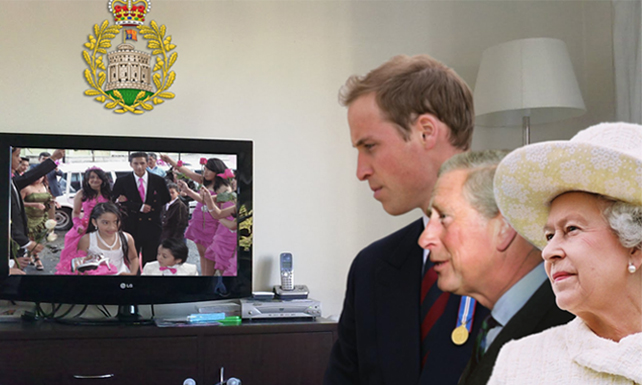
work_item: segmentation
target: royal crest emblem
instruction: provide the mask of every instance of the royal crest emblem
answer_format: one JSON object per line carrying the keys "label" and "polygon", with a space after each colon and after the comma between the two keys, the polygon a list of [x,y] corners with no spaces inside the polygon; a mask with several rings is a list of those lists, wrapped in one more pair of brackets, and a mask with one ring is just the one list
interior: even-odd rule
{"label": "royal crest emblem", "polygon": [[[114,23],[110,24],[108,20],[103,21],[101,25],[95,24],[93,29],[94,35],[90,34],[82,54],[83,58],[88,66],[84,71],[85,78],[90,87],[83,94],[93,97],[107,108],[121,114],[128,112],[138,114],[153,110],[154,106],[175,97],[174,93],[166,91],[173,85],[176,76],[175,72],[170,70],[177,60],[177,52],[172,52],[176,47],[172,42],[172,35],[166,35],[166,25],[158,25],[153,19],[148,26],[144,25],[146,16],[151,8],[151,2],[147,0],[109,0],[108,7],[113,16]],[[135,49],[140,35],[146,42],[146,48],[150,49],[151,53]],[[108,52],[107,49],[112,47],[112,42],[118,35],[122,36],[123,43],[118,45],[115,50]]]}

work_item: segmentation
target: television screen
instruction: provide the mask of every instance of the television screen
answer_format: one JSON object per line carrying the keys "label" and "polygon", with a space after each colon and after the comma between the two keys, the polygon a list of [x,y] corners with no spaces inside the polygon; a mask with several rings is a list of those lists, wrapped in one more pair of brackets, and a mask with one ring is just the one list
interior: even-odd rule
{"label": "television screen", "polygon": [[[38,302],[127,305],[184,302],[245,297],[251,294],[252,268],[252,141],[228,140],[109,136],[0,133],[0,158],[9,166],[2,169],[0,177],[7,182],[13,177],[19,187],[29,239],[44,246],[41,251],[23,258],[10,258],[24,253],[11,236],[11,212],[12,183],[7,183],[0,193],[0,230],[9,236],[0,238],[0,247],[7,254],[0,262],[0,298]],[[39,167],[57,149],[65,150],[64,157],[56,161],[55,168],[41,177],[33,178]],[[12,164],[12,156],[19,152],[21,165]],[[18,183],[28,177],[32,184]]]}

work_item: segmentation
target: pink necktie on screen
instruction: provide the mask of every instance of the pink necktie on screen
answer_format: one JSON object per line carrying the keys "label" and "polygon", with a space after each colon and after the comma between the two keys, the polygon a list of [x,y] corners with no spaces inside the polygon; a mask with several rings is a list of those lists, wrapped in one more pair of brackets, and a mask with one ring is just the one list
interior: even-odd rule
{"label": "pink necktie on screen", "polygon": [[145,196],[144,181],[142,177],[140,179],[139,177],[139,181],[138,190],[143,203],[144,201],[145,203]]}
{"label": "pink necktie on screen", "polygon": [[176,274],[177,270],[176,268],[164,267],[160,267],[160,271],[169,270],[172,274]]}

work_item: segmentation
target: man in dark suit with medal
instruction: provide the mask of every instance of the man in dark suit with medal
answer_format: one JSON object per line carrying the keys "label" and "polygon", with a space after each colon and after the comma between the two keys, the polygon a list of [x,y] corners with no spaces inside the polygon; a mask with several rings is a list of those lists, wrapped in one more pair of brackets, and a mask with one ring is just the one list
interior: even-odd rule
{"label": "man in dark suit with medal", "polygon": [[[437,286],[434,268],[417,242],[427,220],[425,216],[363,249],[354,260],[349,272],[345,300],[338,326],[338,339],[333,348],[324,379],[324,385],[347,384],[426,384],[447,385],[456,383],[472,353],[473,341],[468,336],[479,328],[485,309],[475,305],[474,300],[441,292]],[[412,57],[398,56],[362,77],[350,77],[341,91],[341,103],[347,107],[352,145],[358,150],[357,178],[366,181],[386,212],[392,215],[400,215],[418,208],[426,212],[439,167],[450,157],[469,149],[474,125],[474,111],[471,91],[464,81],[451,69],[424,54]]]}
{"label": "man in dark suit with medal", "polygon": [[135,241],[137,254],[142,254],[142,267],[146,263],[156,260],[157,251],[160,240],[162,228],[161,214],[163,206],[170,201],[170,195],[165,180],[161,177],[146,170],[148,165],[148,154],[144,152],[130,153],[129,159],[133,172],[117,178],[112,191],[114,200],[121,204],[125,212],[122,230],[131,234]]}
{"label": "man in dark suit with medal", "polygon": [[[38,252],[43,250],[44,246],[35,242],[30,240],[28,236],[27,220],[24,208],[24,204],[20,194],[20,190],[34,182],[57,167],[55,161],[63,158],[65,153],[64,150],[56,150],[50,157],[21,175],[17,175],[12,178],[11,199],[11,238],[18,244],[18,250],[16,254],[13,254],[13,247],[11,258],[18,262],[18,265],[23,268],[29,263],[29,258],[25,256],[27,252]],[[21,161],[20,152],[21,149],[17,147],[12,147],[11,167],[14,172],[19,169]],[[10,270],[12,274],[21,274],[21,271],[16,266]]]}
{"label": "man in dark suit with medal", "polygon": [[572,319],[573,315],[558,308],[550,283],[546,276],[540,251],[517,233],[499,212],[493,193],[493,179],[497,165],[508,151],[488,150],[456,155],[444,163],[441,168],[428,211],[432,214],[419,242],[422,247],[430,250],[430,260],[434,263],[438,278],[438,285],[441,290],[474,297],[480,304],[491,310],[491,314],[484,319],[481,330],[475,338],[474,353],[458,383],[468,385],[485,385],[489,379],[500,348],[508,341],[540,332],[553,326],[564,324]]}

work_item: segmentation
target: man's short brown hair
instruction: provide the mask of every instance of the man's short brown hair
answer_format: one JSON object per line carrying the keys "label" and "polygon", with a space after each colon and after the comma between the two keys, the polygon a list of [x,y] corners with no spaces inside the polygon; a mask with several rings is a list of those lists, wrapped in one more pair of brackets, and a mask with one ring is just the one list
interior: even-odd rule
{"label": "man's short brown hair", "polygon": [[469,87],[453,70],[427,55],[419,55],[411,57],[400,54],[364,76],[352,75],[340,91],[340,101],[344,106],[348,106],[360,97],[374,92],[377,104],[384,114],[385,118],[396,124],[402,137],[407,141],[410,136],[410,127],[417,117],[426,113],[431,113],[450,128],[449,140],[453,146],[462,150],[469,150],[474,124],[474,110],[472,93]]}

